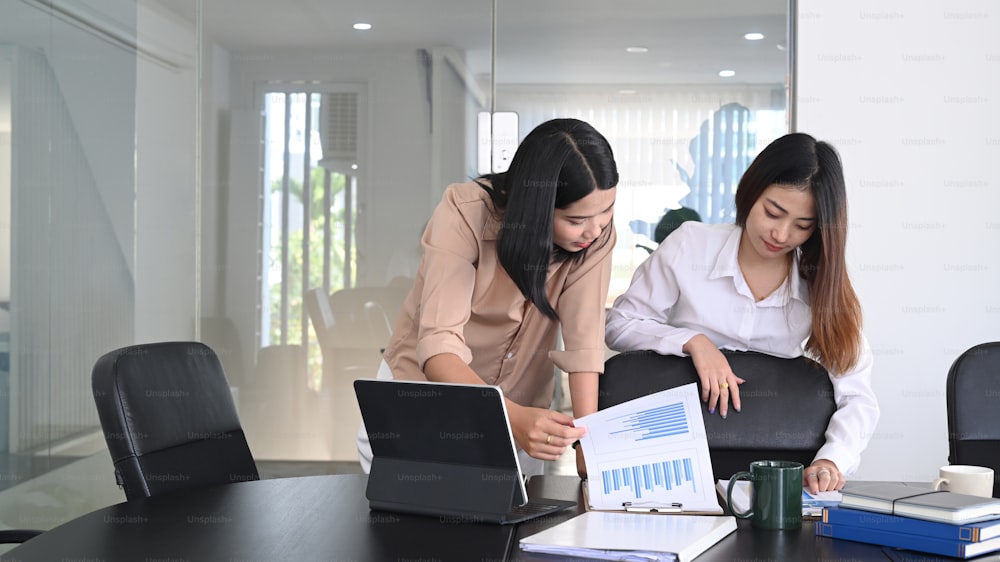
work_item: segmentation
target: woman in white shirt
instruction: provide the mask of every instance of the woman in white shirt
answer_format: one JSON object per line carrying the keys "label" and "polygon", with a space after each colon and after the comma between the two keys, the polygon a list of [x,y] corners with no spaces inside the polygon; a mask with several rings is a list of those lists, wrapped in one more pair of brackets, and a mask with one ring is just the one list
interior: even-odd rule
{"label": "woman in white shirt", "polygon": [[825,432],[825,443],[803,475],[804,483],[812,492],[842,489],[846,475],[854,472],[878,420],[879,408],[871,386],[872,352],[862,332],[861,306],[849,278],[845,261],[847,213],[846,191],[841,162],[834,147],[803,133],[792,133],[775,140],[758,155],[742,177],[735,196],[736,225],[714,225],[688,221],[670,235],[636,271],[628,290],[615,301],[606,322],[606,344],[617,351],[646,349],[667,355],[690,355],[698,372],[703,400],[711,413],[727,418],[730,408],[740,411],[739,384],[744,382],[730,367],[721,350],[756,351],[787,358],[807,355],[821,363],[830,373],[837,408]]}

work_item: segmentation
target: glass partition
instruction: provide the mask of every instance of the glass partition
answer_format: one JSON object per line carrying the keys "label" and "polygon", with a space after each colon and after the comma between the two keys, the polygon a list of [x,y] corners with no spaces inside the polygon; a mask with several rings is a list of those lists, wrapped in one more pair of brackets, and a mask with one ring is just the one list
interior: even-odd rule
{"label": "glass partition", "polygon": [[[202,85],[215,93],[203,103],[205,146],[219,146],[217,175],[203,174],[205,224],[201,336],[215,348],[232,350],[222,357],[230,378],[238,386],[242,420],[257,458],[355,462],[355,437],[360,420],[351,382],[357,377],[373,377],[419,259],[419,237],[446,184],[475,175],[475,116],[488,106],[491,12],[489,3],[442,2],[437,10],[412,2],[371,3],[344,1],[323,3],[322,14],[311,14],[278,2],[254,2],[253,17],[232,17],[249,11],[243,0],[215,0],[203,4]],[[280,31],[272,23],[286,21]]]}
{"label": "glass partition", "polygon": [[[622,290],[664,209],[685,205],[701,211],[705,220],[728,220],[731,183],[754,150],[785,130],[786,1],[636,3],[624,11],[614,3],[439,0],[432,8],[423,2],[339,0],[304,6],[267,0],[77,2],[6,1],[0,21],[0,523],[10,527],[48,528],[99,506],[120,500],[90,391],[90,370],[99,355],[121,346],[148,341],[201,339],[221,357],[253,452],[263,465],[275,461],[355,462],[354,436],[359,419],[350,381],[372,375],[419,260],[419,236],[446,185],[480,174],[481,113],[516,112],[518,136],[551,116],[576,116],[590,121],[611,139],[623,174],[618,205],[618,288]],[[742,38],[750,30],[766,35],[756,42]]]}
{"label": "glass partition", "polygon": [[[0,266],[4,286],[0,420],[3,438],[0,442],[0,520],[9,527],[47,528],[79,513],[75,503],[88,493],[101,493],[100,481],[81,476],[79,489],[68,491],[45,508],[31,509],[30,494],[60,484],[57,477],[42,482],[44,476],[66,468],[71,462],[104,448],[90,387],[90,370],[99,354],[134,341],[137,335],[137,281],[150,272],[138,259],[146,241],[136,231],[141,189],[137,188],[136,141],[143,128],[139,85],[144,69],[134,48],[139,11],[135,4],[121,2],[98,9],[69,2],[57,9],[45,2],[6,2],[0,28],[0,90],[0,124],[0,201],[3,238]],[[102,479],[115,497],[111,472]],[[168,302],[171,295],[157,291],[157,298]],[[156,135],[155,131],[142,139],[147,146]],[[192,308],[181,299],[179,311]],[[180,133],[190,140],[193,128]],[[159,157],[171,159],[169,151]]]}
{"label": "glass partition", "polygon": [[657,245],[656,227],[667,211],[683,208],[706,223],[734,222],[733,193],[741,175],[759,149],[787,131],[788,0],[755,0],[747,2],[688,0],[666,4],[654,1],[632,2],[626,6],[595,0],[556,0],[539,5],[526,0],[505,0],[497,3],[496,82],[496,109],[518,113],[521,137],[540,122],[556,117],[576,117],[589,122],[607,136],[616,154],[620,175],[615,218],[619,239],[609,303],[628,286],[633,270]]}

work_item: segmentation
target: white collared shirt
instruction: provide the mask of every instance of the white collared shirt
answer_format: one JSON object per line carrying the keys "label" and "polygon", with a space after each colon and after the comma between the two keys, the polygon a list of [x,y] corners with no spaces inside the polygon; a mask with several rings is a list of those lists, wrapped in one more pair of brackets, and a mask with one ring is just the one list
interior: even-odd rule
{"label": "white collared shirt", "polygon": [[[672,233],[635,272],[629,289],[615,301],[606,321],[606,345],[617,351],[652,350],[665,355],[685,355],[682,346],[696,334],[704,334],[720,349],[761,352],[785,358],[804,356],[804,344],[812,330],[808,288],[800,278],[795,260],[788,278],[777,290],[759,302],[755,300],[738,266],[737,255],[742,229],[734,225],[713,225],[688,221]],[[826,442],[815,457],[832,460],[844,474],[854,473],[879,417],[879,408],[871,386],[872,353],[866,339],[862,337],[862,352],[852,371],[831,377],[837,409],[830,421],[826,433]]]}

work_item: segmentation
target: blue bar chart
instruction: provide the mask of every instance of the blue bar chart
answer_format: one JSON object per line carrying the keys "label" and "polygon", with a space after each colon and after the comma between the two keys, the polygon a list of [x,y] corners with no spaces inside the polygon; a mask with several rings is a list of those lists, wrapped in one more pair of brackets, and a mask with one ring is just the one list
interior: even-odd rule
{"label": "blue bar chart", "polygon": [[590,476],[587,486],[589,505],[594,509],[622,509],[624,505],[640,502],[646,505],[681,505],[683,510],[704,513],[722,513],[715,490],[697,384],[690,384],[649,394],[599,411],[577,420],[588,432],[580,439]]}
{"label": "blue bar chart", "polygon": [[627,488],[636,499],[642,499],[644,494],[649,495],[659,490],[672,491],[683,488],[690,492],[697,493],[697,488],[692,458],[688,456],[681,458],[602,470],[601,474],[602,482],[605,494],[619,493]]}
{"label": "blue bar chart", "polygon": [[621,423],[621,429],[610,431],[609,436],[628,435],[637,442],[690,433],[683,401],[675,403],[627,414],[619,417],[609,419],[610,424]]}
{"label": "blue bar chart", "polygon": [[617,415],[609,416],[604,422],[604,431],[591,436],[594,448],[602,454],[614,455],[651,447],[675,445],[693,440],[691,432],[691,424],[688,407],[684,400],[675,400],[667,403],[653,404],[643,408]]}

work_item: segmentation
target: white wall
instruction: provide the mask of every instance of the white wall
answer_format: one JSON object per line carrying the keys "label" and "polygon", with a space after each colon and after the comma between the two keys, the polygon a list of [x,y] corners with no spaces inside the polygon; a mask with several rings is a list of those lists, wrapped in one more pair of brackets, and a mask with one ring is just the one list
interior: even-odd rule
{"label": "white wall", "polygon": [[874,385],[882,406],[882,418],[864,455],[858,479],[930,480],[948,459],[945,383],[949,365],[963,350],[982,342],[1000,340],[1000,182],[997,163],[1000,159],[1000,6],[993,0],[910,2],[899,0],[873,3],[862,0],[800,0],[798,18],[798,130],[832,142],[841,152],[848,183],[850,218],[848,257],[852,277],[864,306],[866,333],[875,352]]}
{"label": "white wall", "polygon": [[[11,267],[11,165],[11,133],[10,128],[12,67],[9,49],[5,48],[0,51],[0,301],[10,301]],[[9,332],[9,312],[0,310],[0,332]],[[1,417],[5,412],[0,412]],[[1,441],[5,436],[0,436]]]}
{"label": "white wall", "polygon": [[[11,272],[11,140],[10,131],[0,131],[0,301],[10,301]],[[0,333],[9,330],[9,318],[7,312],[3,311],[0,315]],[[0,58],[0,72],[9,73],[9,65],[4,65]]]}
{"label": "white wall", "polygon": [[227,213],[226,204],[230,189],[228,160],[230,144],[229,73],[229,52],[217,46],[209,46],[205,51],[201,60],[203,76],[216,77],[210,81],[211,86],[203,90],[200,102],[202,107],[201,130],[202,153],[201,164],[202,242],[202,282],[206,290],[202,295],[202,316],[225,316],[224,288],[227,280],[225,253]]}
{"label": "white wall", "polygon": [[135,126],[136,159],[135,176],[135,270],[136,342],[161,341],[192,338],[199,304],[196,298],[199,231],[196,220],[195,143],[196,73],[194,52],[196,37],[189,25],[140,2],[137,7],[137,26],[148,45],[171,45],[170,57],[178,68],[169,68],[140,57],[136,57]]}

